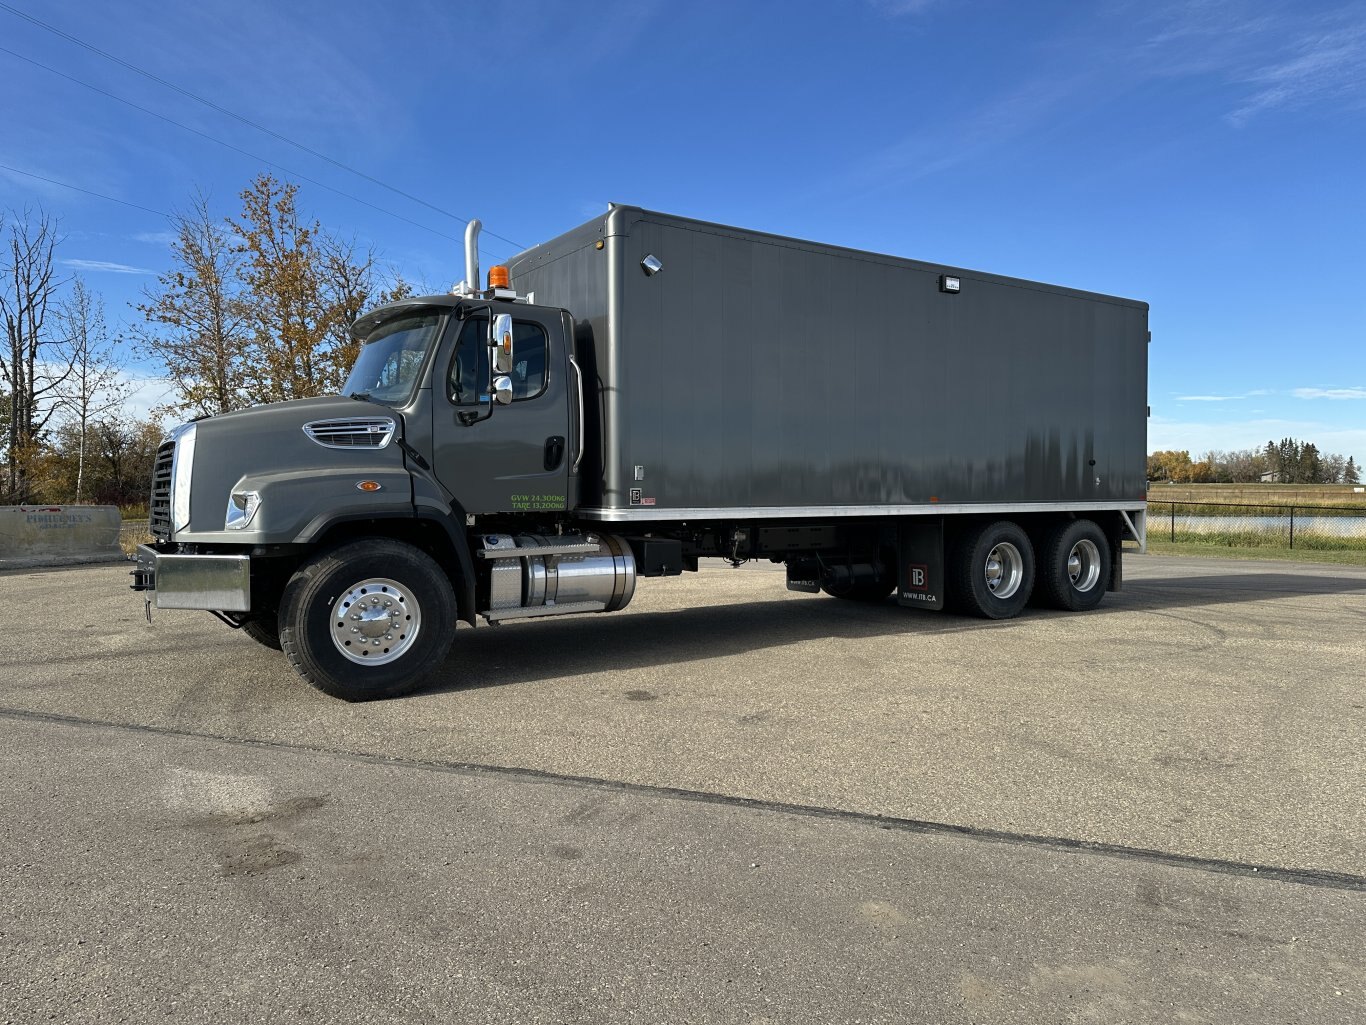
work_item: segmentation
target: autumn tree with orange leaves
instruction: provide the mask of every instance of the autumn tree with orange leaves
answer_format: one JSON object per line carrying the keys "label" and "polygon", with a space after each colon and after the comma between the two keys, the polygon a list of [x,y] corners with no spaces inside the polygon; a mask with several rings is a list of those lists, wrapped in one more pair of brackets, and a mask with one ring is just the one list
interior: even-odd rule
{"label": "autumn tree with orange leaves", "polygon": [[178,238],[171,248],[176,267],[161,278],[140,308],[148,324],[142,336],[165,360],[177,395],[176,410],[213,414],[244,405],[315,396],[338,391],[357,352],[349,327],[366,309],[410,294],[411,290],[400,277],[385,289],[374,253],[329,232],[299,211],[297,186],[262,173],[241,194],[241,215],[219,222],[209,216],[205,200],[200,196],[188,214],[172,220]]}

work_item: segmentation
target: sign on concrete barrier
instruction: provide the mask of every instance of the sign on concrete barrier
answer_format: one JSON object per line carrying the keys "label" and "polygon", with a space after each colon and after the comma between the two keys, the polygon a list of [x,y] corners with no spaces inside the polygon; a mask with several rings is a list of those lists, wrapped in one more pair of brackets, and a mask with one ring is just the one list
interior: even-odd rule
{"label": "sign on concrete barrier", "polygon": [[117,506],[0,506],[0,569],[122,560],[126,557],[119,546],[120,514]]}

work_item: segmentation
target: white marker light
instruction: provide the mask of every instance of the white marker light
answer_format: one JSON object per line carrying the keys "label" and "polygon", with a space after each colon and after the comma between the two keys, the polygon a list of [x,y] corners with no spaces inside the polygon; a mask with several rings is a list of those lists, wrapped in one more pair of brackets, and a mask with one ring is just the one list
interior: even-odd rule
{"label": "white marker light", "polygon": [[961,279],[957,276],[944,274],[940,276],[939,283],[941,292],[950,293],[959,293],[961,290]]}

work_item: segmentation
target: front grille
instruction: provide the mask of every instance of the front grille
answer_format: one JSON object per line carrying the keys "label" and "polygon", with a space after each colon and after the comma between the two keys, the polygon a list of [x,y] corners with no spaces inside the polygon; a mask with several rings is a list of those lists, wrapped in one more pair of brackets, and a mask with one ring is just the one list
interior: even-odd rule
{"label": "front grille", "polygon": [[314,442],[325,447],[340,448],[383,448],[391,441],[397,425],[391,417],[367,418],[329,419],[309,422],[303,426],[303,430]]}
{"label": "front grille", "polygon": [[149,532],[159,541],[168,541],[171,535],[171,483],[175,446],[175,441],[166,441],[157,450],[152,476],[152,484],[149,505]]}

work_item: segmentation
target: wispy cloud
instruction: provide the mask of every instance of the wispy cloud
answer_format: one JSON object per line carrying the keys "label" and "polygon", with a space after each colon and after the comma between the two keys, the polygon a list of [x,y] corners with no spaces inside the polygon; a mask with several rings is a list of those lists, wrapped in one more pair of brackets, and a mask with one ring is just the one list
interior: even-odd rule
{"label": "wispy cloud", "polygon": [[1205,76],[1221,82],[1235,94],[1225,120],[1240,127],[1260,114],[1275,109],[1299,109],[1313,104],[1360,105],[1366,97],[1366,18],[1356,4],[1329,11],[1269,11],[1235,0],[1180,0],[1174,3],[1149,4],[1136,18],[1149,35],[1135,51],[1146,74],[1168,78]]}
{"label": "wispy cloud", "polygon": [[[980,163],[1089,109],[1096,109],[1158,81],[1200,80],[1201,90],[1227,96],[1226,122],[1239,127],[1274,109],[1297,110],[1316,104],[1331,110],[1366,107],[1366,14],[1360,5],[1320,15],[1256,9],[1236,0],[1181,0],[1175,2],[1115,0],[1089,17],[1080,17],[1036,54],[1036,61],[995,94],[965,105],[950,124],[916,123],[914,131],[870,150],[844,181],[873,190],[905,185],[961,165]],[[937,0],[866,0],[875,9],[889,14],[925,11]]]}
{"label": "wispy cloud", "polygon": [[79,259],[63,259],[58,261],[63,265],[76,270],[91,272],[146,275],[155,274],[152,270],[115,262]]}
{"label": "wispy cloud", "polygon": [[1175,400],[1181,402],[1216,402],[1237,401],[1272,394],[1269,389],[1254,389],[1240,394],[1224,395],[1203,394],[1176,396]]}
{"label": "wispy cloud", "polygon": [[1321,101],[1357,97],[1364,93],[1363,78],[1366,74],[1366,25],[1351,25],[1320,32],[1294,42],[1291,52],[1277,55],[1268,63],[1255,69],[1243,79],[1255,89],[1244,103],[1228,115],[1228,120],[1235,125],[1242,125],[1259,113],[1275,108],[1297,108]]}
{"label": "wispy cloud", "polygon": [[935,5],[939,0],[869,0],[870,5],[876,10],[892,17],[918,14]]}
{"label": "wispy cloud", "polygon": [[868,156],[851,176],[856,183],[872,188],[882,188],[912,183],[962,164],[985,158],[988,154],[1025,136],[1046,120],[1072,96],[1084,90],[1082,76],[1042,77],[1026,82],[984,103],[952,126],[928,132],[918,132]]}
{"label": "wispy cloud", "polygon": [[1358,387],[1326,389],[1325,388],[1294,388],[1293,393],[1296,398],[1307,399],[1353,400],[1352,399],[1366,400],[1366,388]]}
{"label": "wispy cloud", "polygon": [[175,399],[174,382],[168,378],[134,373],[124,373],[122,380],[127,392],[123,407],[125,415],[139,419],[148,419],[154,411],[171,403]]}
{"label": "wispy cloud", "polygon": [[174,232],[166,231],[154,231],[150,232],[143,232],[137,233],[132,236],[133,240],[144,243],[160,245],[168,245],[177,240],[177,236]]}

